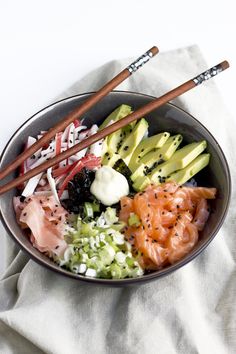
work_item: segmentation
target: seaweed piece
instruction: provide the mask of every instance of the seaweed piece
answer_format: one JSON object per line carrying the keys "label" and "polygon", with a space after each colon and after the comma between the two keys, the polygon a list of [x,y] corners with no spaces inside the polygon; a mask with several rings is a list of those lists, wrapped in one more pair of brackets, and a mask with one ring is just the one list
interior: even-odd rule
{"label": "seaweed piece", "polygon": [[84,202],[89,201],[93,202],[96,198],[91,194],[90,189],[90,187],[95,178],[95,171],[90,170],[84,167],[81,171],[74,176],[73,180],[68,183],[68,190],[69,198],[63,201],[62,203],[65,208],[70,211],[75,213],[82,214],[84,209]]}
{"label": "seaweed piece", "polygon": [[130,187],[132,187],[132,182],[130,178],[132,174],[131,170],[130,170],[126,164],[123,159],[120,159],[116,161],[113,167],[113,169],[114,169],[118,172],[125,176],[128,182]]}

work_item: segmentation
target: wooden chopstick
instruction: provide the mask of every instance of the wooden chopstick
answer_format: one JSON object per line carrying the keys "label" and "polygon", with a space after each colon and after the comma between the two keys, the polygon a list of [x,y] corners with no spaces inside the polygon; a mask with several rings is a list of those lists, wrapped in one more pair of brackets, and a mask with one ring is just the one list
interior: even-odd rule
{"label": "wooden chopstick", "polygon": [[13,161],[2,170],[0,172],[0,180],[7,176],[11,172],[13,171],[24,162],[27,158],[31,156],[43,146],[51,140],[57,133],[62,131],[71,123],[76,119],[78,119],[110,92],[127,78],[135,72],[159,52],[159,49],[154,46],[141,56],[127,67],[95,93],[88,98],[85,102],[74,110],[67,116],[63,120],[58,123],[52,128],[36,142],[26,150],[18,156],[16,160]]}
{"label": "wooden chopstick", "polygon": [[119,129],[136,120],[141,118],[147,114],[161,106],[171,100],[179,96],[197,86],[207,80],[213,77],[229,67],[229,63],[226,61],[224,61],[219,64],[202,73],[194,78],[189,80],[160,97],[154,100],[122,119],[112,124],[74,146],[70,148],[64,152],[47,161],[35,168],[29,171],[25,174],[6,184],[0,187],[0,195],[21,184],[38,174],[66,159],[94,143],[104,138]]}

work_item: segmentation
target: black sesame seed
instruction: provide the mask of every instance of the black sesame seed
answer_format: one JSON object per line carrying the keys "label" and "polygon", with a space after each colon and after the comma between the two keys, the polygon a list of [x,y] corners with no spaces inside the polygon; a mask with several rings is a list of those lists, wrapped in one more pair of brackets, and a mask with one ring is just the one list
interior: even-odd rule
{"label": "black sesame seed", "polygon": [[26,216],[27,215],[26,211],[24,214],[23,212],[23,216]]}
{"label": "black sesame seed", "polygon": [[144,149],[141,149],[141,152],[144,152]]}
{"label": "black sesame seed", "polygon": [[123,150],[127,151],[129,147],[129,146],[126,145],[123,149]]}
{"label": "black sesame seed", "polygon": [[72,144],[72,140],[69,140],[70,144]]}
{"label": "black sesame seed", "polygon": [[180,208],[180,206],[178,205],[175,206],[178,208]]}
{"label": "black sesame seed", "polygon": [[57,249],[59,248],[59,245],[58,245],[54,248]]}

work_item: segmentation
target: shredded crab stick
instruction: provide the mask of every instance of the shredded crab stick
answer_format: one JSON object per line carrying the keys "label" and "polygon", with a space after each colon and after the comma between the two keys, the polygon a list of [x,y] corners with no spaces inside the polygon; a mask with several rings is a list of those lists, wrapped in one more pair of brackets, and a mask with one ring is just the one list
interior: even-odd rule
{"label": "shredded crab stick", "polygon": [[[45,191],[45,196],[49,190],[51,191],[58,202],[62,195],[67,195],[66,187],[71,178],[84,167],[87,167],[93,169],[99,167],[101,163],[100,158],[102,151],[102,141],[96,143],[89,149],[87,148],[79,152],[67,159],[61,162],[56,166],[47,170],[45,175],[42,173],[30,179],[26,184],[21,186],[20,189],[23,189],[22,196],[27,197],[31,196],[34,193],[40,191],[40,192]],[[51,158],[70,148],[87,137],[97,133],[98,127],[94,124],[90,129],[83,125],[77,119],[75,122],[67,126],[64,131],[56,134],[55,139],[53,139],[45,146],[24,162],[20,168],[20,175],[22,175],[29,170],[34,168]],[[26,148],[35,143],[36,139],[30,136],[27,141]],[[41,131],[41,135],[45,134],[45,131]]]}
{"label": "shredded crab stick", "polygon": [[59,198],[60,198],[63,192],[67,186],[69,182],[70,181],[74,178],[73,177],[85,167],[92,169],[97,168],[95,167],[100,167],[101,162],[101,158],[91,155],[87,155],[89,156],[84,157],[74,164],[72,169],[71,169],[69,173],[63,182],[59,190],[58,194]]}
{"label": "shredded crab stick", "polygon": [[[158,186],[152,185],[148,186],[144,192],[137,193],[133,199],[127,197],[121,198],[120,220],[125,222],[127,225],[124,231],[127,239],[132,243],[137,251],[141,252],[140,262],[147,269],[158,269],[169,263],[171,264],[176,262],[182,258],[193,249],[197,242],[199,237],[199,231],[202,231],[210,214],[207,199],[214,199],[216,195],[216,188],[192,187],[184,187],[180,186],[175,183],[170,182]],[[135,225],[129,226],[129,218],[136,215],[139,222]]]}

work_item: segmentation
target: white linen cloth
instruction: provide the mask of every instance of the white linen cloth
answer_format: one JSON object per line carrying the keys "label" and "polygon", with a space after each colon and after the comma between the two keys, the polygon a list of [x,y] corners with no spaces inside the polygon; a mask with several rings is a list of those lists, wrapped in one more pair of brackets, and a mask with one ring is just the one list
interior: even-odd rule
{"label": "white linen cloth", "polygon": [[[232,202],[226,221],[217,236],[205,251],[192,262],[168,276],[144,285],[125,288],[115,288],[92,286],[62,277],[40,266],[31,260],[6,236],[7,254],[6,269],[0,282],[0,354],[35,354],[42,353],[65,354],[90,353],[103,354],[110,353],[114,354],[127,353],[173,354],[177,353],[196,354],[227,354],[236,352],[236,274],[235,270],[236,250],[235,190],[233,189]],[[118,89],[135,91],[157,96],[201,72],[208,68],[197,46],[192,46],[187,48],[161,53],[121,85]],[[231,170],[233,183],[236,179],[236,165],[235,156],[236,144],[233,136],[236,132],[234,122],[229,116],[223,104],[218,90],[215,85],[215,78],[176,99],[175,103],[198,118],[214,135],[226,154]],[[109,62],[92,72],[63,93],[60,98],[97,89],[110,79],[129,63],[131,59]]]}

